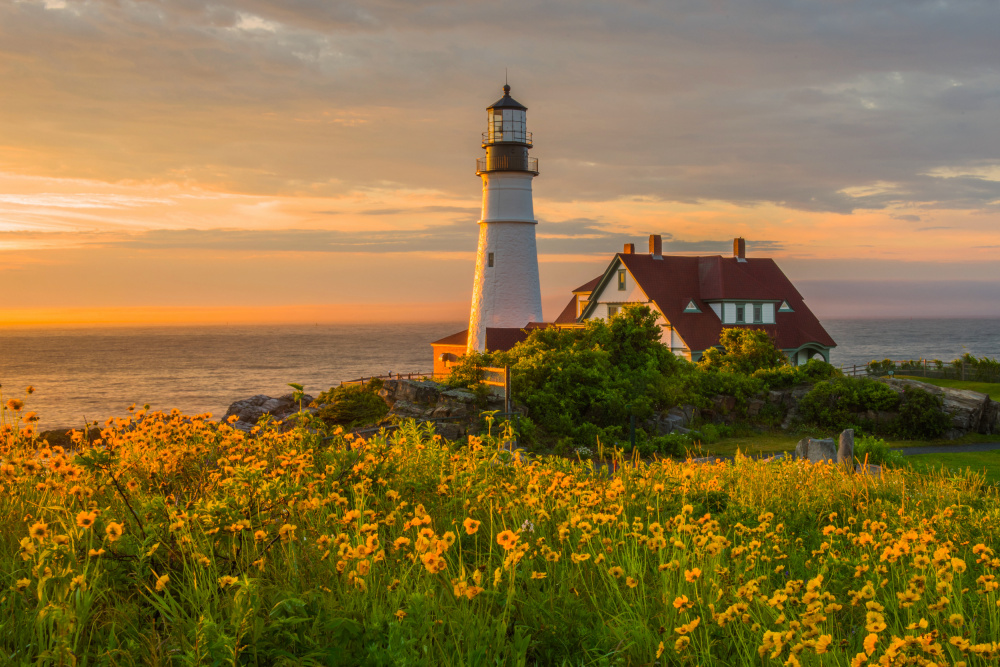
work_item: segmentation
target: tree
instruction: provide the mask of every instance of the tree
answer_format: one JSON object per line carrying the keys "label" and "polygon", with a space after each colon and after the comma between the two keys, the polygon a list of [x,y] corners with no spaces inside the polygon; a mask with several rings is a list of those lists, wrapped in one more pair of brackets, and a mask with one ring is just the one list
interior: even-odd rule
{"label": "tree", "polygon": [[706,351],[698,363],[704,368],[749,375],[760,369],[777,368],[789,364],[786,355],[776,347],[774,341],[764,329],[737,328],[723,328],[720,338],[722,349],[712,348]]}

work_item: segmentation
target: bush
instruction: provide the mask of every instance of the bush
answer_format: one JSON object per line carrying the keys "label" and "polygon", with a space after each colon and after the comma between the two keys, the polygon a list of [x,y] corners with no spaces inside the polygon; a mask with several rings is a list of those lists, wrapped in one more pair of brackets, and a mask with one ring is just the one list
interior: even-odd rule
{"label": "bush", "polygon": [[782,351],[777,348],[773,340],[765,330],[738,327],[722,329],[719,343],[723,349],[714,348],[707,350],[698,364],[705,368],[749,375],[760,369],[776,368],[788,365],[788,360]]}
{"label": "bush", "polygon": [[940,437],[947,430],[951,423],[949,415],[943,411],[943,402],[942,398],[918,387],[906,386],[895,431],[900,437],[914,439],[930,439]]}
{"label": "bush", "polygon": [[608,444],[623,441],[631,413],[640,421],[686,398],[689,394],[688,377],[694,373],[694,366],[674,355],[660,342],[661,330],[654,315],[647,306],[632,305],[624,307],[620,314],[609,321],[592,319],[581,329],[534,329],[525,341],[505,352],[470,355],[452,370],[449,385],[479,382],[477,367],[510,365],[512,373],[512,391],[517,402],[526,405],[537,428],[536,439],[567,453],[580,446],[594,447],[598,439]]}
{"label": "bush", "polygon": [[830,380],[818,382],[799,403],[799,410],[803,420],[821,427],[836,430],[853,427],[858,420],[857,413],[867,411],[894,411],[899,407],[900,399],[898,394],[885,384],[867,377],[841,377]]}
{"label": "bush", "polygon": [[854,449],[854,455],[859,463],[866,463],[882,466],[900,467],[903,462],[903,453],[891,450],[886,442],[881,438],[864,435],[855,440]]}
{"label": "bush", "polygon": [[333,387],[326,392],[322,392],[313,404],[320,406],[319,417],[328,423],[352,427],[379,423],[388,413],[388,406],[378,393],[383,385],[382,380],[374,379],[366,385],[350,385]]}

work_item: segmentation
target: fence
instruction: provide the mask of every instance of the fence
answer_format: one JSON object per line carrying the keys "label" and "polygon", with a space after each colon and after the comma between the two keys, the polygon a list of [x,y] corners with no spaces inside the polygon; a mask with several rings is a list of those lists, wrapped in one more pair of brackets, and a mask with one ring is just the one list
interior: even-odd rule
{"label": "fence", "polygon": [[340,381],[339,385],[341,387],[354,384],[360,384],[362,387],[367,382],[377,379],[431,379],[448,377],[449,373],[421,372],[423,371],[404,373],[394,373],[391,371],[385,375],[379,375],[363,376],[357,379]]}
{"label": "fence", "polygon": [[891,360],[873,361],[865,365],[843,365],[840,370],[847,376],[878,376],[894,375],[992,383],[1000,383],[1000,361],[986,358],[978,359],[970,356],[947,362],[926,359],[897,361]]}

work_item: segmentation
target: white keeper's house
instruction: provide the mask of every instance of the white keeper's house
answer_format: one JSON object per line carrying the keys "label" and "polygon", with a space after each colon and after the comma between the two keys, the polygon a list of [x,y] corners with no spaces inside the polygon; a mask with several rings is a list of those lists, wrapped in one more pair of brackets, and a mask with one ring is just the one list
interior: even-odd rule
{"label": "white keeper's house", "polygon": [[510,87],[505,84],[503,97],[488,108],[488,123],[481,142],[487,154],[477,159],[476,173],[483,181],[483,202],[468,329],[432,343],[435,373],[443,373],[469,351],[503,351],[524,340],[532,328],[577,326],[589,319],[613,317],[627,303],[647,304],[657,315],[663,330],[662,341],[676,354],[696,362],[707,349],[718,346],[723,327],[744,327],[766,330],[796,366],[816,357],[827,361],[836,344],[805,304],[803,298],[771,258],[746,257],[744,238],[735,238],[733,257],[663,255],[660,235],[649,237],[649,253],[636,253],[634,244],[626,244],[599,276],[574,290],[569,303],[553,323],[542,322],[542,315],[531,181],[539,174],[538,160],[527,155],[533,145],[532,134],[526,131],[526,108],[510,97]]}

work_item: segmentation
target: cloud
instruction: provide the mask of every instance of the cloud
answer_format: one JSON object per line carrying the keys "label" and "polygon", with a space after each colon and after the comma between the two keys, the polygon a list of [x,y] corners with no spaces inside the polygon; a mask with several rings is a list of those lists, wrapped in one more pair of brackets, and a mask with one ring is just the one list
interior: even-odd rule
{"label": "cloud", "polygon": [[[983,178],[1000,153],[1000,138],[993,130],[1000,80],[993,30],[995,14],[989,3],[857,2],[848,7],[817,1],[778,6],[764,0],[669,3],[575,1],[487,3],[393,0],[330,3],[318,0],[221,0],[209,4],[155,0],[123,3],[94,0],[70,3],[11,2],[0,7],[0,77],[9,102],[0,112],[0,143],[29,147],[56,171],[113,178],[190,179],[252,193],[334,192],[378,181],[466,192],[484,107],[498,95],[499,64],[509,65],[516,96],[528,104],[548,198],[577,201],[639,194],[664,201],[770,202],[805,211],[847,212],[896,206],[994,210],[1000,185]],[[880,183],[895,183],[893,190],[871,190]],[[504,34],[503,40],[482,40],[484,34]]]}

